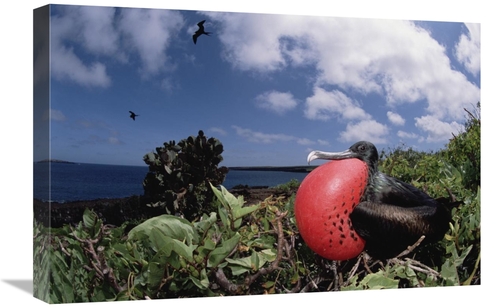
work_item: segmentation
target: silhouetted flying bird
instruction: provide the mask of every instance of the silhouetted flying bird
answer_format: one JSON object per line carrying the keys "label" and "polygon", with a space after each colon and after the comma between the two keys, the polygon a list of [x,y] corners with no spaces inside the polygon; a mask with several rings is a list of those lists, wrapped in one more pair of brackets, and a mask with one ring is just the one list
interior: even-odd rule
{"label": "silhouetted flying bird", "polygon": [[204,21],[201,21],[197,24],[199,28],[193,35],[193,41],[195,45],[197,41],[197,39],[200,35],[204,34],[208,36],[212,33],[210,32],[205,32],[203,23],[204,24],[206,20],[202,20]]}
{"label": "silhouetted flying bird", "polygon": [[130,119],[131,117],[135,122],[135,117],[140,115],[133,113],[135,112],[129,111],[130,115]]}

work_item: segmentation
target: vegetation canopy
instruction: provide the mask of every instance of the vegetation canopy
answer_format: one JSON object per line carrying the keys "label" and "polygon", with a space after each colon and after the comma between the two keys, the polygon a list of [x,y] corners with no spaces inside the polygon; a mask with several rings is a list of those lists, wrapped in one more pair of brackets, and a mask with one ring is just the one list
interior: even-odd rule
{"label": "vegetation canopy", "polygon": [[79,224],[68,224],[58,228],[50,228],[34,221],[34,296],[48,302],[58,303],[240,295],[445,286],[480,284],[480,117],[468,111],[463,133],[453,137],[444,149],[435,153],[425,153],[402,147],[381,151],[379,165],[381,171],[411,184],[452,207],[452,222],[449,230],[440,242],[422,247],[419,241],[395,258],[387,260],[374,260],[364,253],[351,260],[339,262],[329,261],[317,256],[305,245],[298,232],[294,215],[294,198],[299,182],[293,181],[276,187],[276,193],[263,200],[249,205],[242,196],[235,196],[221,185],[228,170],[217,165],[222,161],[223,146],[218,139],[205,137],[202,131],[177,143],[172,141],[145,155],[144,159],[150,170],[144,181],[144,190],[151,206],[165,207],[164,214],[134,222],[128,221],[118,226],[104,224],[97,213],[86,209]]}

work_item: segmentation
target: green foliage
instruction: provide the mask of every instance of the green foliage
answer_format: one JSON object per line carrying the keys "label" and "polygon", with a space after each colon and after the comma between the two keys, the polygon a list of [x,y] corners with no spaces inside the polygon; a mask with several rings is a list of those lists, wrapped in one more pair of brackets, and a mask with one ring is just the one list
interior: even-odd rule
{"label": "green foliage", "polygon": [[145,196],[151,199],[150,206],[164,206],[168,214],[179,214],[188,219],[193,219],[211,211],[208,207],[212,202],[213,194],[208,184],[221,185],[228,171],[225,167],[217,167],[222,160],[223,145],[217,138],[207,138],[201,129],[196,137],[191,136],[176,143],[172,141],[165,143],[163,147],[156,148],[156,153],[152,152],[145,155],[143,159],[149,167],[149,171],[143,182]]}
{"label": "green foliage", "polygon": [[280,194],[291,194],[291,193],[296,191],[300,185],[300,183],[297,179],[293,179],[288,182],[283,184],[277,185],[275,188],[277,193]]}
{"label": "green foliage", "polygon": [[166,214],[140,221],[132,229],[129,222],[117,227],[104,224],[93,211],[86,210],[80,223],[59,228],[48,228],[34,222],[34,296],[50,303],[58,303],[233,295],[307,292],[471,285],[480,284],[481,260],[480,231],[480,159],[478,151],[472,152],[463,144],[473,144],[475,148],[480,149],[480,122],[473,116],[465,126],[466,130],[452,139],[445,149],[434,154],[399,148],[388,152],[382,151],[379,169],[414,185],[450,207],[452,216],[449,230],[440,242],[423,246],[416,244],[403,254],[390,260],[373,260],[363,253],[356,259],[339,262],[328,261],[318,257],[305,245],[298,232],[293,211],[295,192],[299,185],[298,180],[274,187],[278,196],[271,196],[262,202],[247,204],[242,196],[234,196],[222,186],[216,188],[222,181],[225,173],[216,166],[221,160],[222,145],[214,138],[206,140],[202,134],[183,140],[176,145],[173,141],[145,156],[151,171],[145,181],[145,190],[168,209]]}
{"label": "green foliage", "polygon": [[463,184],[466,189],[474,190],[480,186],[480,154],[481,150],[480,141],[480,120],[479,116],[480,110],[480,103],[478,102],[476,106],[475,115],[467,110],[468,117],[465,126],[465,131],[458,135],[453,137],[447,145],[448,151],[446,151],[446,159],[457,168],[458,168],[463,175]]}
{"label": "green foliage", "polygon": [[[286,290],[300,287],[300,281],[307,272],[301,257],[291,249],[297,238],[297,230],[287,210],[293,207],[293,201],[285,202],[284,197],[272,198],[250,206],[244,203],[243,197],[236,197],[222,187],[209,186],[215,197],[213,206],[215,210],[192,222],[177,216],[166,214],[148,219],[126,232],[127,224],[117,227],[105,226],[93,211],[86,210],[82,220],[76,227],[65,226],[46,233],[49,229],[37,224],[34,226],[37,242],[35,277],[35,294],[51,303],[55,303],[166,298],[244,294],[280,293]],[[43,270],[44,265],[51,270]],[[42,281],[51,281],[48,285]]]}

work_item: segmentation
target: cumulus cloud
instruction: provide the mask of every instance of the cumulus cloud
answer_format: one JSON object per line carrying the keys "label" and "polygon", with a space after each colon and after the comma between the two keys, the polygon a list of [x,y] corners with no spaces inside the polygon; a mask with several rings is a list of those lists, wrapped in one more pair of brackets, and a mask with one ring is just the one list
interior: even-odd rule
{"label": "cumulus cloud", "polygon": [[360,119],[369,119],[370,115],[365,112],[359,105],[360,104],[345,95],[345,94],[338,90],[328,91],[320,87],[315,87],[312,96],[306,99],[306,104],[304,114],[306,118],[313,120],[328,120],[335,117],[351,120]]}
{"label": "cumulus cloud", "polygon": [[462,63],[469,72],[475,76],[479,75],[480,67],[480,24],[476,23],[472,24],[467,22],[465,25],[468,33],[461,35],[459,41],[455,47],[455,55],[458,61]]}
{"label": "cumulus cloud", "polygon": [[388,111],[387,114],[387,116],[390,122],[395,125],[401,126],[405,124],[405,119],[400,115],[391,111]]}
{"label": "cumulus cloud", "polygon": [[119,21],[119,29],[123,34],[129,48],[136,51],[138,53],[142,63],[142,73],[147,75],[151,74],[155,74],[164,69],[167,62],[167,55],[166,50],[174,35],[173,34],[178,32],[185,22],[182,16],[178,11],[164,10],[138,9],[122,9]]}
{"label": "cumulus cloud", "polygon": [[107,74],[105,65],[101,62],[95,60],[83,59],[77,55],[73,47],[76,42],[86,51],[100,55],[104,54],[109,55],[118,50],[116,45],[117,37],[113,32],[111,23],[115,8],[101,8],[86,6],[62,6],[59,13],[52,17],[51,22],[51,38],[52,42],[51,51],[51,72],[54,77],[61,80],[69,80],[87,86],[108,87],[111,83],[111,79]]}
{"label": "cumulus cloud", "polygon": [[388,142],[385,137],[389,132],[387,126],[380,123],[374,120],[365,120],[355,123],[349,123],[346,128],[346,130],[340,133],[339,140],[343,142],[354,142],[363,140],[367,140],[374,143],[383,144]]}
{"label": "cumulus cloud", "polygon": [[[109,57],[121,63],[126,63],[132,54],[138,54],[140,61],[140,73],[145,77],[155,74],[168,68],[168,61],[167,50],[174,36],[184,24],[184,20],[180,12],[167,10],[118,9],[110,7],[74,6],[60,6],[51,20],[51,38],[52,42],[51,51],[51,67],[53,76],[60,80],[70,80],[81,85],[93,87],[108,87],[111,83],[111,77],[108,75],[106,65],[98,59]],[[79,48],[87,53],[84,57]]]}
{"label": "cumulus cloud", "polygon": [[[224,58],[236,69],[270,73],[292,67],[308,65],[316,69],[315,83],[317,87],[330,86],[338,87],[345,93],[352,91],[361,94],[376,94],[384,97],[388,104],[404,104],[418,102],[425,102],[429,113],[437,117],[457,119],[463,116],[462,111],[464,107],[479,100],[479,88],[467,80],[465,76],[452,68],[445,48],[432,38],[429,32],[409,21],[370,19],[340,18],[278,15],[220,13],[207,13],[218,23]],[[307,109],[306,114],[310,119],[326,120],[332,117],[331,107]],[[471,50],[464,59],[472,59],[471,54],[477,54],[479,50]],[[470,40],[477,39],[474,34]]]}
{"label": "cumulus cloud", "polygon": [[415,118],[416,122],[416,127],[428,134],[426,141],[430,142],[434,142],[447,141],[453,137],[452,134],[456,135],[463,129],[463,125],[460,124],[454,121],[450,122],[450,123],[442,121],[437,118],[429,115],[418,118]]}
{"label": "cumulus cloud", "polygon": [[298,104],[297,100],[293,96],[290,92],[269,91],[256,96],[257,105],[261,108],[266,109],[281,115],[288,111],[293,110]]}

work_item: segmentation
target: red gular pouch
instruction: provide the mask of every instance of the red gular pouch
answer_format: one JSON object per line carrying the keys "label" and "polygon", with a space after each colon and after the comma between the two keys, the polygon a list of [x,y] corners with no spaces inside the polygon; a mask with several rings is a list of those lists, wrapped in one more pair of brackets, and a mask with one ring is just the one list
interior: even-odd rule
{"label": "red gular pouch", "polygon": [[297,225],[300,233],[306,244],[317,254],[327,259],[334,260],[346,260],[354,258],[362,252],[365,246],[365,241],[356,232],[353,227],[349,216],[353,210],[359,203],[365,191],[368,180],[368,167],[364,162],[355,158],[330,161],[316,168],[308,174],[302,182],[297,192],[294,206]]}

